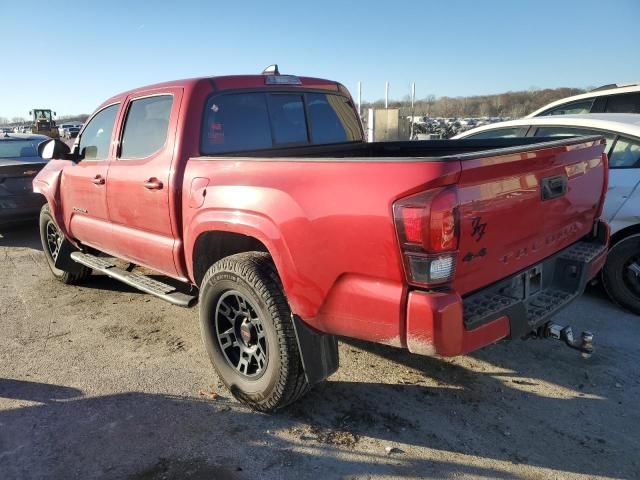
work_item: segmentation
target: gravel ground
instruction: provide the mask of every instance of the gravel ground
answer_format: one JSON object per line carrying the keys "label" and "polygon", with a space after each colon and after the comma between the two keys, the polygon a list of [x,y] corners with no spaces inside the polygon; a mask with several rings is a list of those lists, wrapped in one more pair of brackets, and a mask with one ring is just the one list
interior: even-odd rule
{"label": "gravel ground", "polygon": [[98,274],[82,287],[65,286],[55,281],[47,269],[34,224],[0,231],[0,255],[3,267],[0,285],[0,478],[83,478],[180,479],[311,478],[640,478],[640,375],[640,319],[611,305],[596,288],[557,316],[557,321],[595,332],[596,354],[589,361],[555,341],[502,342],[469,356],[446,360],[415,356],[401,350],[347,340],[340,344],[341,366],[337,373],[288,410],[274,415],[256,414],[236,403],[218,381],[199,338],[197,311],[174,307]]}

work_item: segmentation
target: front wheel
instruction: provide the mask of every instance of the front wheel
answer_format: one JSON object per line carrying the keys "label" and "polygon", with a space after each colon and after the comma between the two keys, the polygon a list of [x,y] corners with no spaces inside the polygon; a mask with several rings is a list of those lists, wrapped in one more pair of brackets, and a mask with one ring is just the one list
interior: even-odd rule
{"label": "front wheel", "polygon": [[74,263],[70,260],[64,263],[70,263],[74,266],[68,270],[57,269],[55,265],[59,255],[70,255],[69,251],[62,248],[65,241],[64,236],[57,225],[50,211],[48,204],[45,204],[42,208],[40,213],[39,222],[40,233],[44,254],[50,269],[55,278],[66,284],[78,284],[87,278],[91,273],[91,269],[82,265]]}
{"label": "front wheel", "polygon": [[274,266],[269,255],[261,252],[248,252],[230,256],[215,263],[206,273],[200,288],[200,323],[203,340],[209,356],[221,380],[239,401],[258,411],[275,411],[295,401],[308,391],[309,385],[306,380],[297,343],[290,309]]}
{"label": "front wheel", "polygon": [[628,237],[618,242],[611,247],[604,267],[602,273],[602,278],[604,287],[608,295],[617,303],[621,306],[635,313],[640,315],[640,234],[636,234]]}

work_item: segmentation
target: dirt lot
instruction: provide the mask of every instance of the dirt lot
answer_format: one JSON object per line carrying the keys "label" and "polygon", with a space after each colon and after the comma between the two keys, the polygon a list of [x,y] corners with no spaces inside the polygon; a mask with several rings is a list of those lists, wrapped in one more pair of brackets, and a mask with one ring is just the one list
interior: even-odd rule
{"label": "dirt lot", "polygon": [[3,269],[0,279],[0,473],[1,478],[76,478],[189,479],[282,478],[553,478],[640,478],[640,352],[640,319],[611,305],[596,289],[558,316],[558,320],[595,331],[597,353],[590,361],[558,343],[547,341],[500,343],[468,357],[446,360],[414,356],[400,350],[350,341],[340,343],[341,370],[287,411],[273,415],[256,414],[238,405],[218,383],[200,342],[196,311],[174,307],[102,276],[95,276],[83,287],[69,287],[55,282],[49,272],[40,248],[35,225],[0,232],[0,253]]}

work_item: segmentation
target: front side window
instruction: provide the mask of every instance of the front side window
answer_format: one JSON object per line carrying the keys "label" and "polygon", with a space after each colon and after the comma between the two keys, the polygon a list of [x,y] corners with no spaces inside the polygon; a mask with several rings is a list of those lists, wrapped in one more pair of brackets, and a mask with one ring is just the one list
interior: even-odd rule
{"label": "front side window", "polygon": [[515,127],[513,128],[504,128],[484,131],[464,138],[467,139],[480,139],[503,138],[512,138],[522,136],[526,129],[523,127]]}
{"label": "front side window", "polygon": [[116,104],[105,108],[99,112],[87,123],[79,143],[79,148],[80,158],[84,160],[103,160],[108,158],[110,144],[116,116],[120,104]]}
{"label": "front side window", "polygon": [[640,142],[626,138],[620,137],[615,144],[614,147],[609,156],[609,164],[610,168],[636,168],[640,167]]}
{"label": "front side window", "polygon": [[121,147],[120,158],[127,159],[145,158],[160,150],[164,145],[166,140],[173,99],[172,95],[161,95],[133,100],[130,104],[125,123]]}
{"label": "front side window", "polygon": [[552,109],[548,110],[541,114],[542,116],[554,115],[577,114],[590,113],[592,107],[595,99],[589,99],[587,100],[580,101],[564,104],[556,107]]}

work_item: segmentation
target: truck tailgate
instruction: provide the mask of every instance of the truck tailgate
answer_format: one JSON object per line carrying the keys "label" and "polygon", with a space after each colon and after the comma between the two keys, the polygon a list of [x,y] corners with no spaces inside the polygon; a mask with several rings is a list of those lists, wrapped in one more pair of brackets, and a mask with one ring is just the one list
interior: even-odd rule
{"label": "truck tailgate", "polygon": [[462,295],[469,293],[535,264],[588,234],[599,211],[606,182],[606,162],[603,158],[604,142],[589,136],[577,143],[553,142],[538,145],[538,149],[526,152],[510,153],[504,150],[482,158],[461,156],[461,173],[458,185],[460,229],[459,252],[454,283],[455,290]]}

